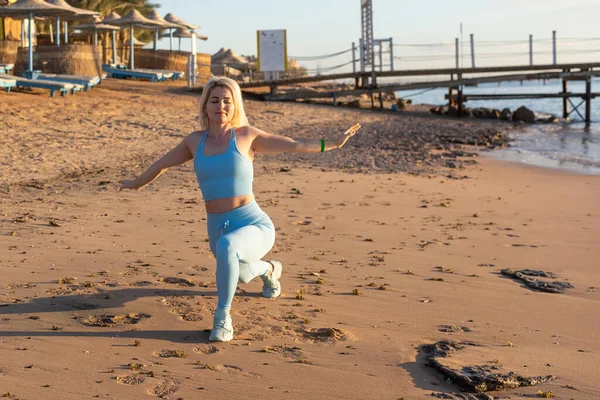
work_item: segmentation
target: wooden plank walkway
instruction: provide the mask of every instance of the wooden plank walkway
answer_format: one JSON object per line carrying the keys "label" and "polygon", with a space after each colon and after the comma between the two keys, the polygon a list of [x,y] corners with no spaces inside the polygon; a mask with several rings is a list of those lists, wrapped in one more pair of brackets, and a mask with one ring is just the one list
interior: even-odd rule
{"label": "wooden plank walkway", "polygon": [[[600,63],[571,63],[564,64],[529,65],[456,69],[455,68],[416,70],[376,71],[339,74],[240,83],[242,90],[265,87],[269,88],[269,94],[257,94],[267,101],[288,101],[300,99],[332,98],[335,106],[339,97],[369,94],[374,108],[374,94],[391,93],[399,91],[442,88],[449,88],[447,98],[451,107],[456,107],[458,115],[463,115],[464,101],[487,99],[563,98],[563,117],[567,118],[574,111],[581,115],[577,109],[585,102],[585,121],[588,126],[591,122],[591,101],[600,94],[591,92],[591,78],[600,76]],[[497,95],[465,95],[463,91],[465,87],[488,83],[535,80],[553,80],[562,79],[562,92],[555,94],[528,93]],[[355,79],[354,89],[326,90],[313,90],[309,88],[294,89],[283,93],[280,88],[286,86],[332,80],[342,80]],[[399,82],[387,84],[378,84],[378,78],[409,77],[440,77],[449,76],[449,79],[436,79],[414,82]],[[585,93],[568,93],[568,81],[585,81]],[[574,96],[584,99],[578,106],[570,102]],[[379,95],[380,107],[383,108],[383,98]],[[569,103],[574,106],[574,110],[569,111]]]}
{"label": "wooden plank walkway", "polygon": [[[458,69],[454,68],[415,70],[377,71],[375,73],[376,78],[404,77],[446,75],[457,76],[472,74],[484,74],[501,73],[522,72],[545,71],[549,72],[558,71],[568,71],[576,69],[581,70],[592,70],[596,68],[600,68],[600,63],[571,63],[567,64],[558,64],[512,66],[472,68],[466,68]],[[257,81],[240,83],[240,87],[244,89],[264,87],[273,87],[332,80],[355,79],[366,79],[371,78],[372,72],[358,72],[356,73],[346,73],[281,79],[273,81]]]}
{"label": "wooden plank walkway", "polygon": [[264,99],[270,101],[284,101],[309,98],[338,98],[344,96],[358,96],[362,94],[379,93],[390,93],[398,91],[413,90],[433,88],[454,88],[463,85],[475,85],[483,83],[494,83],[512,81],[540,80],[561,79],[566,77],[586,75],[585,76],[596,77],[600,76],[600,70],[598,71],[576,72],[559,72],[493,76],[461,79],[457,80],[451,80],[420,82],[391,84],[387,85],[379,85],[374,88],[370,87],[364,88],[333,91],[320,91],[298,90],[285,93],[267,94],[263,95]]}

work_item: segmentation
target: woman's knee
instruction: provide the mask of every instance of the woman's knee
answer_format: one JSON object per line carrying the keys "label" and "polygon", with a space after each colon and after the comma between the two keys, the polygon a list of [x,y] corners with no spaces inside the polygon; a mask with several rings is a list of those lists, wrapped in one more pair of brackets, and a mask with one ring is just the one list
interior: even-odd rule
{"label": "woman's knee", "polygon": [[215,245],[215,249],[214,253],[217,259],[224,257],[228,257],[233,254],[237,254],[236,241],[227,236],[223,236],[217,241]]}

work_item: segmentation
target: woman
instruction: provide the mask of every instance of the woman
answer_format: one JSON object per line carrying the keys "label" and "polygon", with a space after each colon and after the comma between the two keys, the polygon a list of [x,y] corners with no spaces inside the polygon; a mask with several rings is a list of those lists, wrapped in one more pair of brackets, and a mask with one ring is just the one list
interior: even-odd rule
{"label": "woman", "polygon": [[275,238],[275,230],[271,219],[263,212],[255,201],[252,189],[253,175],[253,159],[255,153],[300,152],[321,152],[341,148],[360,127],[358,123],[329,141],[314,139],[294,139],[267,133],[249,125],[244,110],[240,88],[236,82],[228,78],[218,77],[209,80],[205,86],[200,101],[200,111],[201,131],[191,133],[183,141],[134,180],[122,180],[120,189],[138,189],[150,183],[169,168],[194,159],[194,166],[207,211],[207,225],[211,250],[217,261],[216,280],[218,296],[218,304],[210,337],[210,341],[230,341],[233,337],[233,329],[230,311],[238,281],[246,283],[259,275],[263,281],[263,296],[270,298],[278,297],[281,293],[280,278],[282,274],[282,262],[272,260],[266,261],[261,260],[272,248]]}

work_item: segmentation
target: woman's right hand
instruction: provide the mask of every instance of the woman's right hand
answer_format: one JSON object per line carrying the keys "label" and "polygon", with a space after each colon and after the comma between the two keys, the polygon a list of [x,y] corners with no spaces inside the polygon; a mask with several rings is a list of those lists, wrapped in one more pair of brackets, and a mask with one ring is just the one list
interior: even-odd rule
{"label": "woman's right hand", "polygon": [[122,180],[118,182],[121,184],[119,191],[121,191],[125,189],[136,190],[140,189],[139,188],[135,183],[135,180]]}

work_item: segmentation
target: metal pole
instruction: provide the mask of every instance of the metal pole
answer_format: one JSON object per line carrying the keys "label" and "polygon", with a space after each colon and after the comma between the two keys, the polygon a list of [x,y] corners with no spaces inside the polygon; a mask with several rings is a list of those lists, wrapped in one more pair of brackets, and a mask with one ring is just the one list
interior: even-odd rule
{"label": "metal pole", "polygon": [[170,42],[170,52],[174,51],[173,50],[173,28],[169,28]]}
{"label": "metal pole", "polygon": [[65,40],[65,44],[68,44],[68,21],[65,21],[64,24],[64,32]]}
{"label": "metal pole", "polygon": [[556,31],[553,31],[552,33],[553,51],[553,65],[556,65],[557,63],[557,59],[556,40]]}
{"label": "metal pole", "polygon": [[197,57],[197,37],[195,32],[193,32],[192,35],[192,42],[191,46],[192,62],[191,69],[192,77],[191,82],[192,80],[192,85],[195,86],[196,84],[196,79]]}
{"label": "metal pole", "polygon": [[361,37],[359,40],[359,48],[360,64],[360,68],[361,72],[365,72],[365,56],[364,41]]}
{"label": "metal pole", "polygon": [[376,79],[375,60],[375,40],[371,40],[371,67],[372,65],[371,78],[372,78],[371,85],[374,87],[376,84]]}
{"label": "metal pole", "polygon": [[352,59],[353,73],[356,73],[356,57],[355,53],[356,49],[355,42],[352,42]]}
{"label": "metal pole", "polygon": [[113,30],[112,32],[112,36],[113,58],[113,64],[117,65],[117,56],[116,37],[116,31]]}
{"label": "metal pole", "polygon": [[455,54],[456,62],[456,69],[459,69],[459,39],[457,38],[455,38],[455,48],[456,56]]}
{"label": "metal pole", "polygon": [[394,71],[394,64],[393,47],[393,38],[391,38],[389,39],[390,47],[390,65],[391,71]]}
{"label": "metal pole", "polygon": [[585,126],[589,128],[591,121],[591,78],[589,75],[586,80],[586,98],[585,119]]}
{"label": "metal pole", "polygon": [[[569,116],[568,107],[568,98],[564,96],[563,101],[563,119],[567,120]],[[565,94],[568,92],[568,84],[567,80],[563,77],[562,82],[562,89],[563,89],[562,93]]]}
{"label": "metal pole", "polygon": [[378,42],[379,48],[379,64],[380,70],[382,73],[383,69],[382,52],[382,42],[380,41]]}
{"label": "metal pole", "polygon": [[181,53],[181,37],[179,37],[179,50]]}
{"label": "metal pole", "polygon": [[135,68],[134,63],[134,26],[135,25],[131,24],[130,47],[130,69],[132,70]]}
{"label": "metal pole", "polygon": [[156,28],[155,31],[154,40],[154,44],[153,48],[156,53],[157,49],[158,35],[158,28]]}
{"label": "metal pole", "polygon": [[94,28],[94,45],[97,46],[98,44],[98,32],[96,28]]}
{"label": "metal pole", "polygon": [[529,51],[530,65],[533,65],[533,35],[530,34],[529,37]]}
{"label": "metal pole", "polygon": [[474,40],[474,34],[470,34],[471,53],[472,68],[475,68],[475,59]]}
{"label": "metal pole", "polygon": [[61,32],[60,25],[60,17],[59,15],[56,19],[56,45],[59,46],[61,41],[60,38],[60,30]]}
{"label": "metal pole", "polygon": [[[28,70],[29,72],[33,72],[33,22],[34,24],[33,16],[33,12],[29,11],[28,33],[28,47],[29,45],[28,52]],[[31,76],[28,77],[31,78]]]}
{"label": "metal pole", "polygon": [[25,23],[23,18],[21,21],[21,46],[24,47],[25,47]]}

